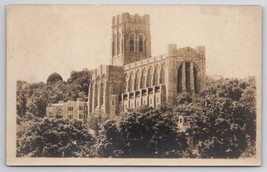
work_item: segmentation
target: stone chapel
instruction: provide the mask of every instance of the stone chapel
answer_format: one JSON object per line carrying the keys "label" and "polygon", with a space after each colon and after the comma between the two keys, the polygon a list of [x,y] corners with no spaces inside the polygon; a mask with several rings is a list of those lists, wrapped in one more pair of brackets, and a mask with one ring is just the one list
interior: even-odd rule
{"label": "stone chapel", "polygon": [[112,49],[110,61],[111,65],[102,65],[93,70],[92,80],[89,86],[88,103],[88,111],[89,115],[98,112],[104,113],[111,116],[115,116],[122,112],[127,112],[128,109],[134,109],[144,105],[156,107],[163,103],[166,103],[171,105],[175,104],[176,97],[182,93],[197,94],[206,87],[206,76],[205,71],[206,67],[205,56],[205,46],[199,46],[195,48],[187,47],[179,48],[174,44],[168,44],[166,55],[151,56],[150,16],[146,15],[141,16],[137,14],[131,15],[128,13],[123,13],[112,18],[112,34],[111,45]]}

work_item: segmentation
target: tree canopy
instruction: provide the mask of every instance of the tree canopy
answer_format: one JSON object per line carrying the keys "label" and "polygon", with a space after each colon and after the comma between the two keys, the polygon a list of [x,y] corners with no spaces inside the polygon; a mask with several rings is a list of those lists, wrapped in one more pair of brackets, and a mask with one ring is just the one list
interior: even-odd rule
{"label": "tree canopy", "polygon": [[24,128],[24,132],[17,140],[17,156],[43,157],[87,157],[92,155],[92,145],[94,145],[95,139],[89,133],[86,127],[80,121],[64,119],[60,118],[44,118],[39,121],[36,121],[30,125]]}
{"label": "tree canopy", "polygon": [[177,124],[174,122],[172,114],[170,112],[157,110],[153,108],[143,107],[143,108],[133,111],[126,114],[120,120],[116,122],[109,121],[105,123],[102,132],[100,142],[98,146],[100,155],[106,157],[132,157],[139,158],[144,157],[149,158],[172,157],[180,157],[183,155],[183,151],[188,147],[186,139],[184,134],[177,131]]}
{"label": "tree canopy", "polygon": [[[77,72],[73,72],[67,82],[61,81],[49,84],[41,83],[29,83],[22,81],[17,82],[17,156],[68,157],[83,157],[87,156],[100,157],[142,158],[235,158],[255,156],[256,148],[256,87],[255,78],[251,77],[244,79],[235,79],[223,78],[219,79],[207,78],[207,88],[198,94],[193,96],[189,94],[180,94],[176,100],[176,105],[172,106],[163,105],[157,108],[153,108],[145,106],[120,115],[116,120],[107,118],[108,114],[95,113],[90,116],[86,124],[73,120],[47,118],[45,115],[45,109],[48,103],[56,103],[60,100],[75,100],[79,97],[83,97],[87,95],[88,87],[91,77],[91,72],[87,70]],[[190,122],[187,130],[183,131],[179,128],[178,121],[181,116],[187,116]],[[88,134],[92,130],[96,131],[92,134]]]}
{"label": "tree canopy", "polygon": [[[38,117],[44,117],[46,113],[46,106],[50,103],[58,103],[58,101],[66,101],[70,100],[75,101],[79,98],[83,98],[87,101],[88,90],[89,84],[91,80],[91,75],[92,75],[91,71],[85,69],[81,71],[72,71],[71,75],[67,82],[65,82],[62,80],[57,80],[53,82],[49,82],[48,84],[42,82],[36,83],[30,83],[23,81],[17,81],[17,93],[16,97],[17,101],[17,115],[21,117],[25,117],[26,113],[30,113]],[[54,75],[52,75],[52,79],[55,79]]]}
{"label": "tree canopy", "polygon": [[[255,144],[256,140],[256,124],[255,93],[256,89],[255,84],[255,80],[251,78],[247,80],[227,79],[214,80],[210,78],[207,84],[207,90],[202,91],[200,95],[194,98],[193,102],[187,101],[175,107],[176,114],[184,114],[191,117],[191,125],[188,133],[193,136],[197,143],[198,157],[207,158],[239,158],[243,152],[250,148],[248,145]],[[178,101],[183,99],[184,96],[178,98]]]}

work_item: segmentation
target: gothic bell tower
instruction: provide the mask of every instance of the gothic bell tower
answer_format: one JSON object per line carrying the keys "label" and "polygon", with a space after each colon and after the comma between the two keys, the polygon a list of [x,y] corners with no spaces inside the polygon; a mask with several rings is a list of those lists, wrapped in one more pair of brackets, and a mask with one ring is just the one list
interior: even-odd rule
{"label": "gothic bell tower", "polygon": [[151,57],[151,43],[150,28],[149,15],[138,16],[138,14],[132,15],[128,13],[123,13],[113,17],[112,20],[112,53],[111,64],[117,66],[122,66],[134,62]]}

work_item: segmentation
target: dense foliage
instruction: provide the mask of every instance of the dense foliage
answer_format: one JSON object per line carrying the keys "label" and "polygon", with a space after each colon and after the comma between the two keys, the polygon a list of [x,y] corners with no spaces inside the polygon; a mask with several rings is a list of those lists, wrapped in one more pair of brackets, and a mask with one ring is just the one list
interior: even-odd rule
{"label": "dense foliage", "polygon": [[91,71],[85,69],[81,71],[73,71],[70,77],[67,82],[62,81],[60,80],[56,82],[52,82],[47,84],[42,82],[36,83],[28,83],[24,81],[17,81],[17,115],[21,117],[25,117],[26,113],[34,115],[38,117],[44,117],[46,113],[46,107],[48,103],[56,103],[59,101],[64,100],[62,101],[74,100],[74,101],[78,98],[87,98],[88,93],[88,89],[91,78]]}
{"label": "dense foliage", "polygon": [[143,157],[149,158],[170,157],[182,157],[183,153],[188,146],[184,133],[180,133],[177,129],[177,125],[173,119],[171,112],[165,111],[156,110],[152,108],[142,107],[142,108],[128,113],[124,115],[122,119],[116,122],[108,121],[104,126],[102,132],[100,136],[99,150],[100,156],[109,157]]}
{"label": "dense foliage", "polygon": [[[248,149],[251,149],[251,146],[255,147],[256,137],[256,110],[255,106],[256,101],[255,98],[256,94],[255,81],[252,77],[247,80],[229,79],[212,80],[214,79],[210,78],[208,80],[207,90],[203,91],[200,95],[196,97],[192,100],[188,99],[188,95],[183,95],[178,98],[178,100],[187,100],[183,104],[179,104],[175,109],[177,114],[184,114],[191,117],[191,125],[188,133],[193,136],[196,143],[197,151],[198,151],[196,156],[204,158],[236,158],[240,157],[242,153]],[[251,152],[253,156],[256,152]]]}
{"label": "dense foliage", "polygon": [[[65,156],[127,157],[166,158],[229,158],[250,157],[255,155],[256,149],[256,89],[255,78],[251,77],[244,79],[233,79],[223,78],[219,79],[207,78],[207,89],[200,92],[198,95],[182,94],[177,97],[177,104],[171,108],[163,104],[160,108],[141,107],[140,109],[132,110],[122,115],[115,120],[109,119],[107,115],[98,113],[89,117],[87,123],[84,125],[74,120],[52,119],[45,117],[45,108],[48,102],[55,103],[60,100],[75,100],[76,98],[86,96],[91,75],[88,70],[83,72],[73,72],[67,82],[59,81],[53,84],[35,83],[30,84],[23,81],[18,81],[17,86],[17,118],[18,156],[62,156],[63,151]],[[177,125],[180,116],[188,116],[190,120],[189,128],[183,133]],[[89,130],[94,130],[93,134],[87,134]],[[188,138],[192,138],[194,142],[189,142]]]}
{"label": "dense foliage", "polygon": [[86,96],[88,95],[88,90],[92,75],[92,72],[89,70],[85,69],[81,71],[72,71],[70,77],[67,81],[68,84],[72,86],[74,85],[78,87],[79,92],[80,92]]}
{"label": "dense foliage", "polygon": [[43,118],[32,123],[24,128],[24,134],[20,133],[20,135],[17,140],[17,156],[43,157],[87,157],[92,155],[92,150],[91,148],[94,143],[94,139],[89,133],[87,128],[80,122],[75,120],[71,120],[59,118]]}

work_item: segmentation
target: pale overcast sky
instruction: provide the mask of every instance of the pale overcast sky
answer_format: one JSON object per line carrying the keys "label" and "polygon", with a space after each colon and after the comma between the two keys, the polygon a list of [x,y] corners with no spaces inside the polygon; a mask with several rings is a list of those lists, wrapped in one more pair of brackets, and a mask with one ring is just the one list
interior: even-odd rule
{"label": "pale overcast sky", "polygon": [[182,47],[189,46],[194,48],[199,45],[206,46],[206,71],[207,75],[221,75],[227,77],[245,77],[249,75],[257,75],[260,73],[261,59],[261,11],[259,7],[217,6],[213,7],[201,6],[103,6],[75,5],[46,5],[32,6],[19,5],[17,6],[9,6],[7,23],[8,55],[7,59],[8,69],[14,70],[13,77],[17,79],[34,82],[41,81],[45,82],[48,76],[54,72],[58,72],[65,80],[69,78],[71,70],[81,70],[84,68],[93,69],[102,64],[109,64],[111,55],[111,26],[112,16],[125,12],[132,14],[137,13],[141,15],[146,14],[150,14],[152,56],[156,56],[167,52],[167,45],[170,43],[176,43],[178,47]]}

